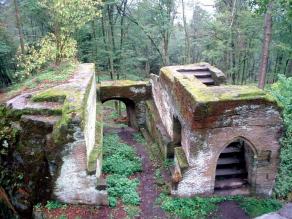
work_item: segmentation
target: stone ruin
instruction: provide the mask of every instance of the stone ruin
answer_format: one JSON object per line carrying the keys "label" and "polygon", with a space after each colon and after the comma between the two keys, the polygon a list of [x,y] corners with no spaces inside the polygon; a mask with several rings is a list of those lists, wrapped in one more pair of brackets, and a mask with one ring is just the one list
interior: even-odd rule
{"label": "stone ruin", "polygon": [[225,75],[219,70],[205,62],[191,65],[166,67],[162,68],[159,75],[151,75],[150,81],[109,81],[96,84],[94,64],[81,64],[75,74],[67,83],[43,90],[22,94],[2,103],[20,134],[18,151],[21,157],[26,175],[29,179],[28,185],[32,192],[30,200],[36,203],[45,199],[54,198],[66,203],[77,203],[101,205],[108,205],[105,180],[102,176],[102,143],[103,139],[102,104],[109,100],[120,100],[126,104],[129,125],[149,134],[157,144],[164,159],[174,159],[175,166],[172,171],[172,184],[171,193],[176,196],[187,197],[198,195],[224,195],[245,194],[271,196],[279,162],[280,140],[282,124],[279,108],[274,99],[265,92],[253,86],[225,85]]}
{"label": "stone ruin", "polygon": [[282,128],[282,122],[279,108],[274,100],[265,92],[253,86],[224,85],[225,77],[222,72],[206,63],[191,65],[166,67],[161,69],[159,76],[152,75],[151,80],[153,99],[147,102],[147,130],[158,140],[165,157],[175,160],[175,169],[173,173],[174,184],[172,190],[173,195],[185,197],[197,195],[210,195],[214,194],[223,195],[247,194],[270,196],[274,186],[279,160],[279,153],[280,149],[279,140]]}

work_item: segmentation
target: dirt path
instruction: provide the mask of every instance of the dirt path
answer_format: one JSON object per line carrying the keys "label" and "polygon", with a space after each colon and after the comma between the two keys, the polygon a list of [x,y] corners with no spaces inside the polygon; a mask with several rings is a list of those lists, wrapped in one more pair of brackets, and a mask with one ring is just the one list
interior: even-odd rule
{"label": "dirt path", "polygon": [[139,192],[141,198],[141,202],[140,206],[141,212],[139,218],[147,219],[160,218],[167,218],[164,212],[160,207],[155,205],[156,200],[159,195],[159,191],[155,183],[154,173],[155,175],[155,168],[152,162],[149,157],[149,155],[146,149],[146,146],[135,141],[133,137],[134,133],[138,132],[128,126],[127,128],[121,128],[121,130],[118,134],[122,140],[126,143],[135,147],[138,154],[142,159],[142,165],[143,169],[141,173],[137,174],[140,181]]}
{"label": "dirt path", "polygon": [[[138,155],[142,160],[142,172],[134,175],[139,179],[140,183],[138,190],[141,200],[139,216],[134,218],[141,219],[163,219],[167,218],[166,214],[160,207],[155,205],[155,201],[159,195],[158,189],[155,183],[155,167],[150,159],[145,145],[138,143],[134,138],[134,134],[139,132],[134,129],[129,127],[123,127],[119,128],[115,127],[109,127],[104,129],[104,134],[117,133],[122,141],[127,144],[135,148]],[[127,215],[121,203],[117,207],[113,208],[105,207],[101,207],[99,210],[98,218],[102,219],[106,219],[110,218],[117,219],[127,218]]]}

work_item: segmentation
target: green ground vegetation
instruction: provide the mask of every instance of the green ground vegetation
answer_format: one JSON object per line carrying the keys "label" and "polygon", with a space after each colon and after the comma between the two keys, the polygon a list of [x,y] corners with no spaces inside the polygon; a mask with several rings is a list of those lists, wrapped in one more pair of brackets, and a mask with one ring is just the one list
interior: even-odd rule
{"label": "green ground vegetation", "polygon": [[236,201],[246,212],[251,218],[267,213],[279,210],[282,206],[281,202],[275,199],[265,199],[250,197],[239,196],[221,197],[205,197],[183,198],[175,198],[162,193],[157,201],[161,204],[162,209],[169,213],[175,217],[182,218],[194,218],[201,219],[213,215],[216,211],[219,203],[225,201]]}
{"label": "green ground vegetation", "polygon": [[41,85],[45,88],[53,85],[59,83],[67,81],[74,73],[74,71],[78,63],[75,61],[71,61],[69,62],[65,62],[63,63],[59,66],[50,66],[42,70],[36,74],[32,75],[24,80],[20,82],[12,84],[8,89],[7,87],[7,96],[12,95],[22,90],[27,89],[33,89]]}
{"label": "green ground vegetation", "polygon": [[139,184],[139,180],[135,179],[129,179],[133,174],[142,170],[142,164],[140,159],[137,155],[134,149],[130,146],[122,142],[117,134],[111,134],[104,136],[103,149],[103,154],[104,158],[103,163],[103,172],[110,175],[107,176],[108,191],[110,206],[115,207],[119,198],[126,205],[139,205],[140,201],[139,196],[137,192],[137,188]]}

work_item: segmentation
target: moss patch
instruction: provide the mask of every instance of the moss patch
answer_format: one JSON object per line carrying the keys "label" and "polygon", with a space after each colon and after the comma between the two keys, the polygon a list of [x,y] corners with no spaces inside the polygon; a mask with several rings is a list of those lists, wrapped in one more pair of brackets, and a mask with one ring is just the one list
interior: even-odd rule
{"label": "moss patch", "polygon": [[175,157],[177,160],[178,164],[182,171],[183,170],[184,170],[188,168],[189,167],[187,159],[184,151],[182,147],[177,147],[174,149]]}

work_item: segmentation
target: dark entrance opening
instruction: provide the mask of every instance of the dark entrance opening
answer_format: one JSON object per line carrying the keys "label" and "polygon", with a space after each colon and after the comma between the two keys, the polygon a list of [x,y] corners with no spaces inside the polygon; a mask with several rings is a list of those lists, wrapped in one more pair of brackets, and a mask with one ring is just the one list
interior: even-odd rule
{"label": "dark entrance opening", "polygon": [[167,158],[173,159],[174,157],[174,152],[176,147],[181,147],[181,143],[182,127],[180,122],[178,118],[177,117],[173,117],[173,135],[171,143],[167,146]]}
{"label": "dark entrance opening", "polygon": [[107,117],[119,123],[124,123],[128,124],[128,126],[135,128],[137,128],[136,113],[135,108],[135,104],[132,100],[125,98],[115,98],[117,99],[113,99],[105,100],[102,102],[104,106],[104,113],[110,113],[111,115]]}
{"label": "dark entrance opening", "polygon": [[253,159],[252,152],[245,141],[240,139],[229,144],[222,152],[219,157],[216,168],[215,185],[214,190],[215,194],[224,195],[233,195],[240,194],[245,195],[249,194],[249,170],[252,162],[251,159]]}
{"label": "dark entrance opening", "polygon": [[177,117],[173,117],[173,144],[178,145],[176,146],[181,146],[181,133],[182,129],[181,124]]}

